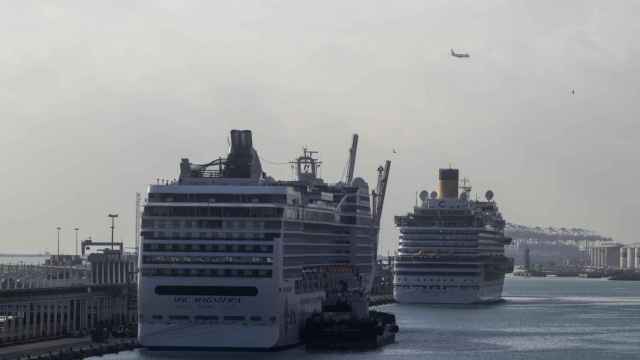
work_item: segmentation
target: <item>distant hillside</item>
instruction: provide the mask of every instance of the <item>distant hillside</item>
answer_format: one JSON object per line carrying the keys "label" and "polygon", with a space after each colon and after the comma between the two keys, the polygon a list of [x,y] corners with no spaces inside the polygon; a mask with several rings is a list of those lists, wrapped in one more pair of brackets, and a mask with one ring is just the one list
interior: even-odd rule
{"label": "distant hillside", "polygon": [[541,227],[539,226],[533,227],[517,224],[507,223],[505,230],[505,234],[515,239],[530,239],[554,241],[563,240],[569,240],[578,241],[582,240],[595,241],[610,241],[613,239],[601,235],[591,230],[576,228],[571,228]]}

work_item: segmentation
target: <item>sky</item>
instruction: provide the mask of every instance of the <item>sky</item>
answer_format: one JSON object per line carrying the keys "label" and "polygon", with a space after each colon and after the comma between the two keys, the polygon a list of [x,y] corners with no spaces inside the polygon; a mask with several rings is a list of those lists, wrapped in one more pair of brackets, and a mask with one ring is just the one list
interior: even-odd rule
{"label": "sky", "polygon": [[[4,1],[0,17],[0,253],[56,251],[56,226],[61,226],[62,252],[74,252],[74,227],[79,227],[79,238],[110,239],[108,213],[118,213],[115,239],[134,244],[135,195],[158,178],[175,179],[182,156],[200,164],[227,153],[227,136],[230,129],[250,129],[267,174],[281,179],[291,178],[290,167],[278,164],[293,159],[305,145],[320,152],[323,176],[328,182],[340,180],[353,133],[361,135],[356,173],[374,185],[377,167],[387,159],[393,161],[383,217],[381,252],[393,251],[398,241],[392,217],[409,212],[419,190],[435,190],[438,167],[457,166],[480,196],[491,188],[505,218],[514,223],[545,226],[586,227],[621,242],[637,241],[639,156],[640,42],[639,2],[586,0],[386,1],[142,1],[108,2]],[[449,49],[472,54],[468,59],[452,58]]]}

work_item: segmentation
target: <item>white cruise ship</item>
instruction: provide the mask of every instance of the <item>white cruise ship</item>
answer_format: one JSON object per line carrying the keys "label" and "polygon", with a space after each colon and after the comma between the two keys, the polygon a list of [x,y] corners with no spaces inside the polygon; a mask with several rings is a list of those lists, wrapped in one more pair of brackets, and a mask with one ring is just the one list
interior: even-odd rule
{"label": "white cruise ship", "polygon": [[395,262],[394,277],[394,298],[399,303],[430,303],[463,304],[500,301],[503,288],[504,274],[513,271],[513,260],[504,256],[504,246],[510,243],[511,239],[503,235],[505,223],[493,198],[493,193],[488,190],[485,196],[486,201],[469,200],[471,187],[463,186],[459,195],[458,169],[439,169],[439,191],[430,193],[424,191],[420,193],[421,205],[415,207],[413,212],[403,216],[396,216],[395,221],[400,231],[399,247]]}
{"label": "white cruise ship", "polygon": [[271,350],[289,347],[299,343],[302,326],[311,314],[320,310],[325,295],[339,286],[372,281],[377,248],[379,220],[383,202],[389,164],[379,172],[378,189],[370,195],[367,183],[362,178],[353,178],[357,139],[355,134],[345,181],[329,185],[317,176],[320,162],[307,150],[291,164],[297,172],[297,180],[278,182],[264,173],[249,130],[232,130],[229,156],[199,166],[182,158],[178,181],[149,186],[141,222],[139,294],[139,342],[150,350]]}

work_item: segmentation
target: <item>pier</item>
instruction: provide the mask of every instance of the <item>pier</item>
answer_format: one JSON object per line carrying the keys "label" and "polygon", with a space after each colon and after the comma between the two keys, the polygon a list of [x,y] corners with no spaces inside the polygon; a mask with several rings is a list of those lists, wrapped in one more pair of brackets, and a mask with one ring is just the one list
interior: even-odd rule
{"label": "pier", "polygon": [[82,359],[92,356],[100,356],[106,354],[135,349],[138,345],[135,339],[118,339],[103,343],[94,343],[88,338],[82,338],[80,339],[60,339],[0,348],[0,359],[5,360],[63,360]]}
{"label": "pier", "polygon": [[128,255],[116,250],[105,250],[104,253],[92,254],[88,256],[88,264],[63,265],[61,259],[52,258],[47,265],[0,265],[0,347],[59,339],[67,337],[81,338],[88,336],[97,327],[110,329],[128,326],[136,323],[136,285],[135,281],[136,259],[134,255]]}

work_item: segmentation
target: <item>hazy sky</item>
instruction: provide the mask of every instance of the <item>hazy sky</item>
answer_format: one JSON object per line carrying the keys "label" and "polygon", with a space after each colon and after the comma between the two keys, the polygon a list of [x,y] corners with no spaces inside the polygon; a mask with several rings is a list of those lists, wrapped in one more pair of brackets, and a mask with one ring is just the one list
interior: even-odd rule
{"label": "hazy sky", "polygon": [[[398,243],[392,216],[410,211],[417,190],[434,190],[438,168],[452,164],[471,180],[479,195],[492,188],[506,220],[522,224],[588,227],[623,242],[637,241],[639,157],[640,114],[640,1],[450,1],[188,1],[57,2],[4,0],[0,14],[0,204],[1,252],[55,250],[56,226],[63,227],[63,251],[73,251],[73,227],[80,227],[80,235],[108,240],[109,212],[119,212],[117,238],[133,243],[135,195],[159,177],[176,178],[181,156],[201,163],[225,154],[227,133],[232,128],[253,129],[255,145],[269,174],[285,179],[291,175],[289,167],[267,163],[289,161],[306,145],[321,152],[324,178],[336,181],[342,173],[352,132],[360,133],[357,174],[374,184],[376,167],[389,157],[393,162],[383,224],[383,252]],[[471,53],[470,60],[449,57],[451,48]]]}

